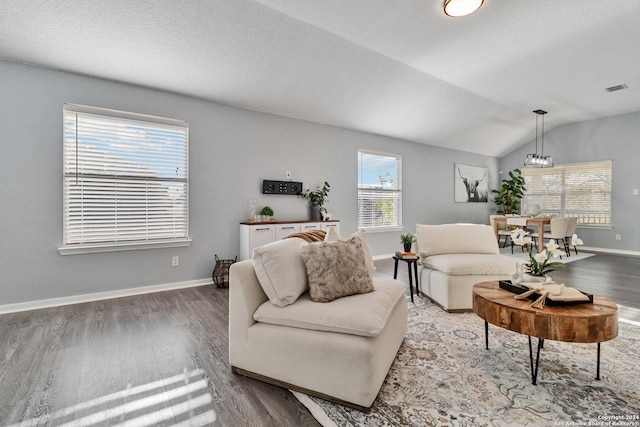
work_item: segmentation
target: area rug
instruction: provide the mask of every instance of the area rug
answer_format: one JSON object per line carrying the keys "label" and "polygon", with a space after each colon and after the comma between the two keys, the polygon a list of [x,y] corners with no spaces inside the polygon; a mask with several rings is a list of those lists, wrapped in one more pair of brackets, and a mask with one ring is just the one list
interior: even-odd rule
{"label": "area rug", "polygon": [[489,325],[489,351],[484,348],[484,322],[473,313],[448,314],[422,297],[409,304],[409,330],[371,411],[367,414],[299,393],[294,393],[323,426],[521,426],[606,425],[609,421],[631,423],[607,425],[640,425],[640,324],[620,321],[618,338],[601,345],[601,380],[596,380],[596,344],[575,344],[545,341],[540,360],[537,385],[531,385],[527,336]]}
{"label": "area rug", "polygon": [[[529,254],[525,251],[524,253],[519,246],[514,247],[514,254],[511,253],[511,249],[509,246],[505,248],[500,248],[500,253],[523,261],[529,261]],[[552,260],[555,262],[569,263],[589,258],[595,256],[595,254],[580,251],[577,255],[573,251],[570,257],[562,256],[562,259],[558,258]]]}

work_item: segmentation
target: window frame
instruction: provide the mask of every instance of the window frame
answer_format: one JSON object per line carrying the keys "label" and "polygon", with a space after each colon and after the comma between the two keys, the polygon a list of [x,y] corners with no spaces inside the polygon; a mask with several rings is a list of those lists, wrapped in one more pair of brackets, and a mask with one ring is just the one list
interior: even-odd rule
{"label": "window frame", "polygon": [[[189,234],[189,125],[187,121],[76,104],[65,103],[63,107],[63,160],[62,246],[58,248],[60,255],[68,255],[88,253],[189,246],[192,241]],[[80,172],[78,152],[79,143],[77,121],[83,115],[105,120],[116,120],[116,125],[108,130],[113,132],[120,127],[147,126],[155,131],[162,127],[175,127],[179,140],[175,141],[176,157],[176,175],[179,164],[185,169],[179,178],[171,178],[144,165],[107,152],[105,156],[106,163],[115,163],[115,171],[124,163],[131,162],[141,171],[139,176],[109,170],[105,163],[94,168],[102,171]],[[126,238],[113,231],[105,241],[71,237],[76,230],[84,228],[85,223],[74,229],[69,215],[78,212],[72,203],[83,203],[85,195],[77,197],[72,196],[71,181],[74,177],[83,180],[89,186],[102,184],[96,180],[110,181],[104,194],[106,198],[97,200],[115,200],[117,205],[124,198],[117,195],[118,182],[124,182],[127,190],[137,187],[138,182],[147,187],[152,187],[152,191],[140,191],[132,196],[138,203],[135,208],[138,212],[145,212],[143,220],[137,219],[134,229],[139,235],[143,229],[153,229],[155,219],[155,230],[167,231],[178,236],[166,237],[154,237],[152,232],[145,238]],[[157,227],[157,219],[167,220],[171,215],[151,216],[146,207],[141,210],[140,206],[154,205],[154,184],[156,192],[163,184],[181,188],[179,192],[180,207],[171,212],[181,215],[180,225],[173,227]],[[140,148],[145,149],[157,142],[154,138],[149,141],[146,134],[142,141],[124,149]],[[166,167],[168,163],[152,156],[149,164],[158,167]],[[75,160],[68,162],[70,145],[73,145]],[[76,129],[69,129],[69,114],[77,117],[72,120]],[[113,212],[113,222],[118,224],[120,211]],[[166,157],[168,152],[156,149],[157,156]],[[75,143],[68,144],[68,131],[75,139]],[[92,154],[88,153],[83,160],[88,163],[92,160]],[[95,196],[98,191],[94,190],[90,195]],[[98,138],[94,133],[89,135]],[[109,141],[104,144],[114,144]]]}
{"label": "window frame", "polygon": [[[613,160],[600,160],[596,161],[574,163],[558,165],[552,168],[522,168],[526,190],[522,202],[522,212],[526,212],[528,204],[535,203],[539,204],[541,208],[541,214],[578,217],[578,227],[585,228],[600,228],[608,229],[613,228],[612,198],[613,188]],[[582,209],[569,207],[573,203],[579,203],[580,195],[600,194],[598,204],[602,209]],[[545,174],[550,176],[557,175],[555,180],[551,177],[544,183],[548,190],[545,194],[542,183],[537,186],[542,188],[531,195],[532,180],[537,176]],[[596,181],[588,177],[588,173],[604,175],[605,180]],[[569,176],[573,178],[574,186],[567,183]],[[579,191],[580,184],[587,189]],[[547,201],[547,207],[543,206],[545,197]],[[600,191],[596,191],[598,187],[602,187]]]}
{"label": "window frame", "polygon": [[[366,149],[357,149],[357,172],[358,176],[357,189],[357,216],[356,220],[358,229],[362,229],[369,233],[395,231],[404,230],[402,215],[402,155]],[[395,211],[396,209],[396,224],[386,225],[361,225],[361,193],[364,190],[370,191],[375,190],[388,194],[395,194],[396,202]],[[396,162],[396,189],[376,189],[361,187],[361,154],[390,158],[394,158]]]}

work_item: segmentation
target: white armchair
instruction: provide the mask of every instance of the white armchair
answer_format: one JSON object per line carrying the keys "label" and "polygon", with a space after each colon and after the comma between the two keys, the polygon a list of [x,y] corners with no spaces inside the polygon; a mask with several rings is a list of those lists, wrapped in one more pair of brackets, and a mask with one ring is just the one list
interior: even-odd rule
{"label": "white armchair", "polygon": [[430,299],[449,312],[472,311],[472,288],[476,283],[493,280],[509,279],[511,273],[515,272],[517,260],[508,256],[500,254],[498,244],[492,227],[478,224],[458,224],[428,225],[416,224],[417,250],[420,256],[421,269],[419,273],[421,290]]}

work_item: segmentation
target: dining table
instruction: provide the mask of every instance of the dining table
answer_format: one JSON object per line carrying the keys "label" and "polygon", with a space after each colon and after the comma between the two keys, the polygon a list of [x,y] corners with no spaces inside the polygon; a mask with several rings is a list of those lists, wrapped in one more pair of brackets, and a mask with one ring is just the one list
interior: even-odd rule
{"label": "dining table", "polygon": [[[544,225],[550,225],[551,217],[543,217],[533,216],[529,217],[525,216],[494,216],[493,226],[496,239],[499,239],[498,229],[505,229],[508,225],[524,226],[529,227],[533,226],[537,228],[538,235],[542,243],[542,236],[544,233]],[[542,252],[544,249],[544,245],[540,243],[538,245],[538,252]]]}

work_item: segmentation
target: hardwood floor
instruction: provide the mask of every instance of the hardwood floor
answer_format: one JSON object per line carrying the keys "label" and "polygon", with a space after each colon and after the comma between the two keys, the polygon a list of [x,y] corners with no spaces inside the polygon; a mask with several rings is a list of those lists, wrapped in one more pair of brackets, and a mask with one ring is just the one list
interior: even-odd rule
{"label": "hardwood floor", "polygon": [[76,425],[109,426],[121,424],[162,426],[167,425],[272,426],[319,426],[317,422],[292,394],[285,390],[231,373],[228,361],[228,290],[209,286],[5,315],[0,316],[0,425],[19,423],[26,426],[63,424]]}
{"label": "hardwood floor", "polygon": [[[129,423],[133,425],[318,426],[317,421],[288,391],[231,373],[228,361],[228,291],[211,286],[193,288],[19,313],[0,315],[0,424],[32,426],[48,425],[109,426]],[[569,283],[579,282],[581,289],[605,296],[628,307],[620,309],[620,316],[640,322],[640,258],[600,254],[594,257],[568,264],[556,277]],[[393,277],[393,260],[376,261],[376,275]],[[398,279],[408,282],[406,268],[400,268]]]}

